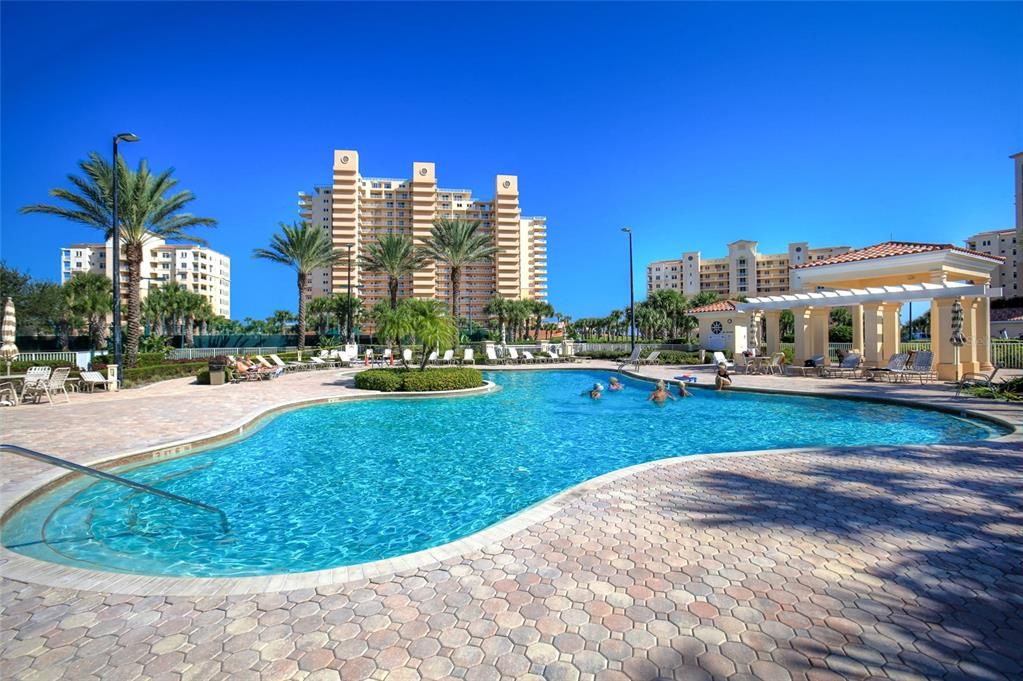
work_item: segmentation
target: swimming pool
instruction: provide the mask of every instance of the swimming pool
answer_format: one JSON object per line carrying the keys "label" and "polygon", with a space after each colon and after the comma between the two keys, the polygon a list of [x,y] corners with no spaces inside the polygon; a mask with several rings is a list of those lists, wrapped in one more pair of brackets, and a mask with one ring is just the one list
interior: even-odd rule
{"label": "swimming pool", "polygon": [[17,511],[3,527],[3,544],[10,549],[29,556],[84,568],[167,576],[244,576],[302,572],[372,561],[437,546],[476,532],[572,485],[616,469],[661,458],[703,453],[799,447],[952,442],[980,439],[1000,434],[996,427],[938,412],[868,402],[693,389],[693,397],[659,407],[646,400],[651,384],[625,379],[626,389],[595,402],[580,395],[597,380],[606,383],[609,374],[577,371],[496,372],[486,376],[502,387],[500,392],[460,398],[378,400],[319,405],[284,413],[243,439],[212,449],[119,472],[127,477],[224,509],[232,526],[225,536],[212,515],[103,481],[77,480],[43,494]]}

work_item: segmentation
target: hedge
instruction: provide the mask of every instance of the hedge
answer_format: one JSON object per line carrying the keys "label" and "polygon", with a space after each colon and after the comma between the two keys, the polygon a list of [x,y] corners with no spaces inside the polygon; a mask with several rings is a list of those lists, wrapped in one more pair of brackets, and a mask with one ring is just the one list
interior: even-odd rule
{"label": "hedge", "polygon": [[199,370],[207,368],[207,362],[203,360],[184,363],[165,364],[124,369],[122,373],[125,386],[131,387],[168,379],[195,375]]}
{"label": "hedge", "polygon": [[[34,361],[15,361],[10,364],[10,373],[15,374],[24,374],[29,367],[38,366],[47,366],[53,368],[68,367],[72,368],[71,377],[77,377],[79,373],[78,365],[75,362],[66,360],[38,360]],[[0,380],[7,369],[7,364],[6,360],[0,360]]]}
{"label": "hedge", "polygon": [[358,373],[355,377],[355,386],[360,389],[387,392],[426,392],[475,388],[483,385],[482,373],[478,370],[470,367],[450,367],[446,368],[432,368],[424,370],[409,369],[372,369]]}

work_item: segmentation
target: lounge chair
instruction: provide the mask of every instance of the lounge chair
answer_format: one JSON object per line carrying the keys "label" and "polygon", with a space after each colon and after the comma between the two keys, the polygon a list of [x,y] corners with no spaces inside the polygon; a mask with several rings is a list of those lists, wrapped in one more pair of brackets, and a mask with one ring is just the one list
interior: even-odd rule
{"label": "lounge chair", "polygon": [[862,374],[862,356],[855,352],[851,352],[843,358],[840,364],[836,367],[825,367],[823,371],[824,377],[829,378],[854,378]]}
{"label": "lounge chair", "polygon": [[413,353],[411,349],[405,348],[402,352],[402,356],[403,362],[407,365],[411,365],[413,361]]}
{"label": "lounge chair", "polygon": [[897,380],[909,380],[917,377],[922,385],[925,380],[932,380],[936,377],[933,368],[933,352],[929,351],[918,351],[913,353],[909,365],[904,369],[891,372],[891,375]]}
{"label": "lounge chair", "polygon": [[110,386],[113,382],[101,373],[97,371],[83,371],[81,374],[81,381],[88,392],[93,392],[97,386],[103,387],[109,392]]}
{"label": "lounge chair", "polygon": [[646,358],[641,358],[636,361],[637,367],[644,364],[655,364],[658,360],[661,353],[659,350],[650,353]]}
{"label": "lounge chair", "polygon": [[735,365],[734,362],[727,360],[723,352],[719,351],[715,351],[713,354],[713,360],[715,365],[719,365],[722,363],[724,363],[727,369],[733,369]]}
{"label": "lounge chair", "polygon": [[14,383],[10,382],[0,383],[0,405],[5,406],[17,406],[19,402],[18,392]]}
{"label": "lounge chair", "polygon": [[38,384],[46,382],[49,379],[52,372],[52,368],[47,366],[34,366],[28,368],[23,382],[20,399],[23,403],[30,388],[36,388]]}
{"label": "lounge chair", "polygon": [[981,387],[992,388],[992,382],[1002,366],[996,364],[990,373],[974,372],[966,373],[956,384],[956,397],[958,397],[963,388],[970,387]]}
{"label": "lounge chair", "polygon": [[450,364],[454,363],[454,350],[450,349],[445,351],[442,357],[439,362],[441,364]]}
{"label": "lounge chair", "polygon": [[494,346],[487,345],[485,349],[486,358],[488,364],[496,365],[499,364],[504,364],[506,360],[497,356]]}
{"label": "lounge chair", "polygon": [[439,355],[438,351],[434,350],[429,353],[427,360],[427,364],[437,364],[439,360]]}
{"label": "lounge chair", "polygon": [[257,362],[261,365],[266,368],[272,369],[276,368],[274,364],[270,363],[264,356],[260,355],[253,356]]}
{"label": "lounge chair", "polygon": [[824,368],[825,364],[825,357],[821,355],[810,358],[803,366],[790,365],[787,370],[791,375],[810,376],[819,376]]}
{"label": "lounge chair", "polygon": [[66,402],[70,401],[65,384],[71,371],[70,367],[60,367],[53,370],[46,380],[39,380],[29,383],[27,378],[21,397],[22,403],[28,398],[34,398],[37,402],[44,394],[52,406],[54,404],[53,397],[58,392],[63,392]]}
{"label": "lounge chair", "polygon": [[890,380],[892,372],[903,370],[907,367],[910,356],[910,352],[902,352],[891,355],[885,367],[879,367],[865,370],[864,375],[868,381],[873,381]]}
{"label": "lounge chair", "polygon": [[507,348],[508,354],[508,360],[517,363],[522,363],[522,359],[519,355],[516,348],[510,346]]}
{"label": "lounge chair", "polygon": [[618,359],[619,365],[617,369],[620,372],[631,364],[638,368],[642,348],[639,346],[635,346],[628,357]]}
{"label": "lounge chair", "polygon": [[528,363],[533,364],[538,363],[541,361],[533,355],[530,351],[523,351],[521,359],[522,363]]}
{"label": "lounge chair", "polygon": [[337,360],[329,358],[325,359],[321,357],[314,356],[309,359],[310,368],[330,368],[339,366]]}
{"label": "lounge chair", "polygon": [[270,354],[269,357],[277,366],[283,368],[287,371],[290,371],[309,368],[304,362],[285,362],[276,354]]}
{"label": "lounge chair", "polygon": [[465,364],[475,364],[474,354],[474,350],[471,348],[464,348],[463,356],[460,363],[464,365]]}
{"label": "lounge chair", "polygon": [[380,360],[381,365],[389,364],[393,365],[394,360],[394,356],[391,348],[385,348],[382,352]]}

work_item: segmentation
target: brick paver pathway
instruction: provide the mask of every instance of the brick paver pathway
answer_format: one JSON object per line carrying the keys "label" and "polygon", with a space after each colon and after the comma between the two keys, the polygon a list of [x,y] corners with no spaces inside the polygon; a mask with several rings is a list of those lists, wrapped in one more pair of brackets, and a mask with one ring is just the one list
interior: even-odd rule
{"label": "brick paver pathway", "polygon": [[713,679],[1023,679],[1023,453],[1018,443],[981,443],[968,445],[809,451],[685,460],[642,471],[574,496],[554,517],[486,548],[418,571],[318,589],[217,598],[125,596],[55,588],[3,580],[0,601],[0,677],[18,679],[332,679],[589,679],[643,681],[660,678]]}

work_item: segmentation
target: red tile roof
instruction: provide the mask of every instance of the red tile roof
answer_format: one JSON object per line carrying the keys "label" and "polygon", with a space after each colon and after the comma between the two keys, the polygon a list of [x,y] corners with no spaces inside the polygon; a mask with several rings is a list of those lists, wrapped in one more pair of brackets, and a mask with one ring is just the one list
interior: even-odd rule
{"label": "red tile roof", "polygon": [[873,259],[909,255],[947,250],[974,255],[996,260],[1005,260],[1002,256],[991,255],[949,244],[934,244],[890,241],[851,251],[824,259],[793,266],[792,269],[799,269],[837,264],[856,262]]}
{"label": "red tile roof", "polygon": [[723,300],[699,307],[690,309],[687,313],[691,314],[709,312],[721,312],[734,311],[736,310],[735,301],[729,300]]}
{"label": "red tile roof", "polygon": [[1023,308],[991,308],[990,313],[991,321],[999,322],[1014,321],[1023,321]]}

